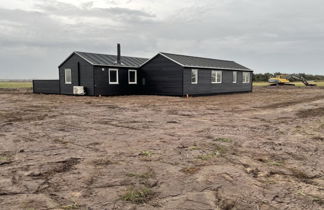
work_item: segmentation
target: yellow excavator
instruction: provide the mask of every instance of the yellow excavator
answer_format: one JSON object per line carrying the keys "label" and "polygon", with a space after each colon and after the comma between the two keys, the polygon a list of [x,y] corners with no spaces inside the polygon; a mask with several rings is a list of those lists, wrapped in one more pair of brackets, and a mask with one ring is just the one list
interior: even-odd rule
{"label": "yellow excavator", "polygon": [[308,81],[303,77],[299,75],[293,75],[295,74],[287,75],[283,74],[281,75],[276,75],[276,76],[269,79],[268,81],[270,84],[270,86],[295,86],[295,84],[291,83],[289,79],[294,79],[296,81],[300,81],[306,86],[315,86],[317,85]]}

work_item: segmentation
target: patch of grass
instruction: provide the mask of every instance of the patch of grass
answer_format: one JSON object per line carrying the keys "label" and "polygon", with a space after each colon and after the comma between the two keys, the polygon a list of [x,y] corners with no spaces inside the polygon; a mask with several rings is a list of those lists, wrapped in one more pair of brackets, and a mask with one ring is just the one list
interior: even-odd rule
{"label": "patch of grass", "polygon": [[199,155],[196,157],[201,160],[208,160],[213,158],[214,157],[219,155],[219,152],[216,151],[211,153]]}
{"label": "patch of grass", "polygon": [[157,175],[155,173],[150,167],[149,170],[147,172],[141,173],[133,173],[131,172],[126,174],[126,176],[130,177],[134,177],[142,179],[146,179],[153,178]]}
{"label": "patch of grass", "polygon": [[182,168],[180,171],[186,174],[190,174],[191,175],[196,173],[201,169],[198,167],[185,167],[187,168]]}
{"label": "patch of grass", "polygon": [[265,86],[269,86],[269,83],[267,82],[253,82],[253,86],[262,86],[260,87]]}
{"label": "patch of grass", "polygon": [[8,161],[10,158],[6,156],[0,156],[0,161]]}
{"label": "patch of grass", "polygon": [[32,82],[0,82],[0,88],[32,88]]}
{"label": "patch of grass", "polygon": [[196,150],[200,150],[201,148],[195,145],[190,147],[189,146],[189,150],[193,151]]}
{"label": "patch of grass", "polygon": [[211,152],[200,155],[197,156],[197,159],[203,160],[207,160],[212,159],[212,158],[221,156],[227,152],[227,148],[225,147],[214,143],[214,144],[210,145],[212,146],[212,148]]}
{"label": "patch of grass", "polygon": [[122,200],[137,204],[140,204],[145,203],[152,199],[154,197],[155,193],[150,189],[146,187],[142,187],[138,188],[132,187],[133,188],[129,188],[126,193],[121,196],[121,198]]}
{"label": "patch of grass", "polygon": [[7,164],[11,162],[12,162],[12,155],[0,155],[0,165]]}
{"label": "patch of grass", "polygon": [[214,139],[214,141],[221,142],[229,143],[232,142],[232,139],[226,138],[218,138]]}
{"label": "patch of grass", "polygon": [[282,166],[283,163],[282,162],[274,161],[268,161],[268,164],[274,166]]}
{"label": "patch of grass", "polygon": [[220,155],[222,155],[226,153],[227,152],[227,148],[224,146],[216,144],[213,145],[214,149],[214,152],[216,152]]}
{"label": "patch of grass", "polygon": [[140,156],[147,157],[151,157],[153,154],[153,152],[149,151],[143,151],[139,153]]}
{"label": "patch of grass", "polygon": [[[268,86],[271,84],[267,82],[253,82],[253,86],[260,87]],[[324,81],[318,81],[314,82],[317,86],[322,87],[324,86]],[[290,83],[294,84],[299,87],[304,87],[305,85],[301,82],[292,82]]]}
{"label": "patch of grass", "polygon": [[60,207],[63,209],[66,210],[80,209],[80,207],[75,201],[73,204]]}

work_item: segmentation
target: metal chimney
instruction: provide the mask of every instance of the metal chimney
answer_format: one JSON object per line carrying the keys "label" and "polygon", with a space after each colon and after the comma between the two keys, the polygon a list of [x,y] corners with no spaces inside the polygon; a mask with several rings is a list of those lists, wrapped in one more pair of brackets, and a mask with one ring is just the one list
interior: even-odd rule
{"label": "metal chimney", "polygon": [[119,43],[117,45],[117,64],[121,64],[121,47]]}

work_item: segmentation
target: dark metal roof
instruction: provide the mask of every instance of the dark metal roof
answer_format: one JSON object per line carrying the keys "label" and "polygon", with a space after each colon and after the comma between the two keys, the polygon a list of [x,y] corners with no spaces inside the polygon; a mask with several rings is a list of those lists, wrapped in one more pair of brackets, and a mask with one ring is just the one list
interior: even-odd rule
{"label": "dark metal roof", "polygon": [[230,70],[249,71],[253,71],[248,68],[241,65],[233,61],[222,60],[216,59],[207,58],[190,56],[176,54],[166,53],[161,52],[159,54],[184,67],[194,68],[198,68],[219,69]]}
{"label": "dark metal roof", "polygon": [[121,56],[121,64],[117,64],[117,55],[113,55],[103,54],[94,53],[82,52],[76,51],[71,54],[60,66],[66,62],[73,54],[77,54],[78,55],[92,65],[97,66],[104,66],[121,67],[139,68],[141,65],[150,59],[144,58],[133,57],[125,56]]}

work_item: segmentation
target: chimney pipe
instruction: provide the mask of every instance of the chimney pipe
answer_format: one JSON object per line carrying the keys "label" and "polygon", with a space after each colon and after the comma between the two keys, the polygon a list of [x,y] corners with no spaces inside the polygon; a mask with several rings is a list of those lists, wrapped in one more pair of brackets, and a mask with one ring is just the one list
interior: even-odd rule
{"label": "chimney pipe", "polygon": [[121,64],[121,47],[119,43],[117,45],[117,64]]}

